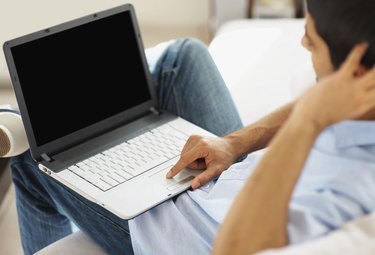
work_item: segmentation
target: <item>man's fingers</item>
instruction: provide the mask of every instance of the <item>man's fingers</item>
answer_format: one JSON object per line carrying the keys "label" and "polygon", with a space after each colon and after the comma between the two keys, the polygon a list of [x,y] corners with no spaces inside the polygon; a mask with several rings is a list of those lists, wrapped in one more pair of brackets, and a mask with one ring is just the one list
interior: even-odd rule
{"label": "man's fingers", "polygon": [[196,160],[191,163],[187,165],[188,168],[196,170],[202,170],[206,169],[206,166],[205,159],[198,159]]}
{"label": "man's fingers", "polygon": [[219,174],[218,172],[207,169],[207,170],[196,176],[193,180],[191,185],[193,189],[196,189],[204,185],[210,181],[212,179],[218,176]]}
{"label": "man's fingers", "polygon": [[167,174],[166,178],[171,178],[175,176],[177,174],[184,168],[196,160],[202,158],[204,158],[203,152],[199,150],[190,150],[181,155],[179,160],[177,162],[171,169]]}
{"label": "man's fingers", "polygon": [[373,88],[373,89],[367,92],[366,97],[366,101],[368,105],[367,108],[370,109],[375,107],[375,88]]}
{"label": "man's fingers", "polygon": [[180,158],[177,162],[169,171],[166,176],[167,178],[171,178],[175,176],[177,174],[191,162],[187,163],[184,158],[180,157]]}
{"label": "man's fingers", "polygon": [[371,105],[373,109],[375,106],[375,89],[374,89],[368,92],[368,102],[371,108]]}
{"label": "man's fingers", "polygon": [[360,64],[361,61],[364,55],[368,48],[368,43],[363,43],[356,45],[352,50],[347,58],[344,63],[342,69],[350,75],[353,75],[356,70]]}
{"label": "man's fingers", "polygon": [[359,79],[358,83],[360,83],[356,86],[361,86],[365,88],[367,89],[365,90],[369,90],[375,87],[375,67],[374,67],[368,71],[361,79]]}

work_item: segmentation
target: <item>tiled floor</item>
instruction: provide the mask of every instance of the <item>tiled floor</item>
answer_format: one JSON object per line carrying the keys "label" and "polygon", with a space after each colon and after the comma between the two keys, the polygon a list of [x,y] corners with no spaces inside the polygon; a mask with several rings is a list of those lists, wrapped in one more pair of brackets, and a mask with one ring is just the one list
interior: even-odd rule
{"label": "tiled floor", "polygon": [[16,207],[14,186],[12,185],[9,190],[3,202],[0,207],[0,255],[22,255],[23,253],[21,245],[18,227]]}

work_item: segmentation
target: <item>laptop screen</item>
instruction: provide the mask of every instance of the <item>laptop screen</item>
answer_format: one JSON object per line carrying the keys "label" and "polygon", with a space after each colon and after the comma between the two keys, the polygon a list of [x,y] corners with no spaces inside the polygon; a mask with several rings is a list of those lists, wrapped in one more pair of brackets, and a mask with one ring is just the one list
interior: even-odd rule
{"label": "laptop screen", "polygon": [[97,18],[79,25],[71,25],[66,29],[57,32],[45,30],[49,35],[10,47],[11,52],[19,83],[34,135],[36,145],[39,146],[73,133],[121,113],[151,100],[148,78],[145,68],[145,61],[139,53],[144,50],[140,44],[139,33],[133,23],[130,11],[124,11],[101,18]]}

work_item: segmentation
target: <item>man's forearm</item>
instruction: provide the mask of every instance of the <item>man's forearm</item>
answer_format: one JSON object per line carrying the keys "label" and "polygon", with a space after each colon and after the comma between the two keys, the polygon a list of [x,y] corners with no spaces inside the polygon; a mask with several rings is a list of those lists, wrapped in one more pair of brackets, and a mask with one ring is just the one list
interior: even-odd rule
{"label": "man's forearm", "polygon": [[288,244],[287,231],[286,227],[288,220],[288,205],[292,192],[297,181],[309,152],[319,132],[312,123],[306,123],[300,117],[296,119],[289,119],[271,143],[266,153],[255,170],[253,175],[247,182],[235,200],[220,229],[214,244],[213,254],[217,255],[222,254],[252,254],[265,248],[278,247]]}
{"label": "man's forearm", "polygon": [[266,147],[277,132],[287,119],[294,105],[294,101],[279,108],[256,122],[237,131],[231,133],[226,136],[227,138],[231,139],[235,146],[238,150],[238,155],[245,155],[249,153]]}

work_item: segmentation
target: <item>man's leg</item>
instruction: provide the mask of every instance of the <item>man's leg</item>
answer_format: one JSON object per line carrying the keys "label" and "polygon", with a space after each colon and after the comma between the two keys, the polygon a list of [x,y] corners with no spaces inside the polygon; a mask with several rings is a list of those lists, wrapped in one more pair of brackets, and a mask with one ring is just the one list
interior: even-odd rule
{"label": "man's leg", "polygon": [[57,240],[64,237],[72,232],[70,221],[71,220],[84,232],[92,238],[110,254],[133,254],[128,225],[127,221],[121,219],[110,213],[101,207],[91,202],[65,187],[56,182],[39,171],[29,152],[28,151],[23,154],[13,158],[11,164],[13,180],[16,188],[17,209],[22,243],[25,254],[32,254]]}
{"label": "man's leg", "polygon": [[[228,133],[243,127],[243,125],[231,96],[221,76],[208,51],[206,46],[199,41],[192,39],[185,39],[183,40],[178,40],[169,46],[158,62],[152,70],[152,77],[157,89],[157,96],[159,100],[160,108],[176,114],[208,130],[217,135],[221,136]],[[155,65],[151,64],[152,68]]]}
{"label": "man's leg", "polygon": [[[31,254],[51,243],[71,233],[70,224],[70,219],[80,228],[111,254],[133,254],[127,221],[120,219],[97,205],[90,202],[41,173],[31,158],[30,154],[27,152],[22,155],[12,159],[11,167],[17,195],[17,206],[22,242],[26,254]],[[205,128],[218,135],[222,135],[242,127],[242,123],[231,98],[205,46],[196,40],[179,40],[169,46],[152,70],[152,76],[156,86],[161,108],[177,114]]]}

